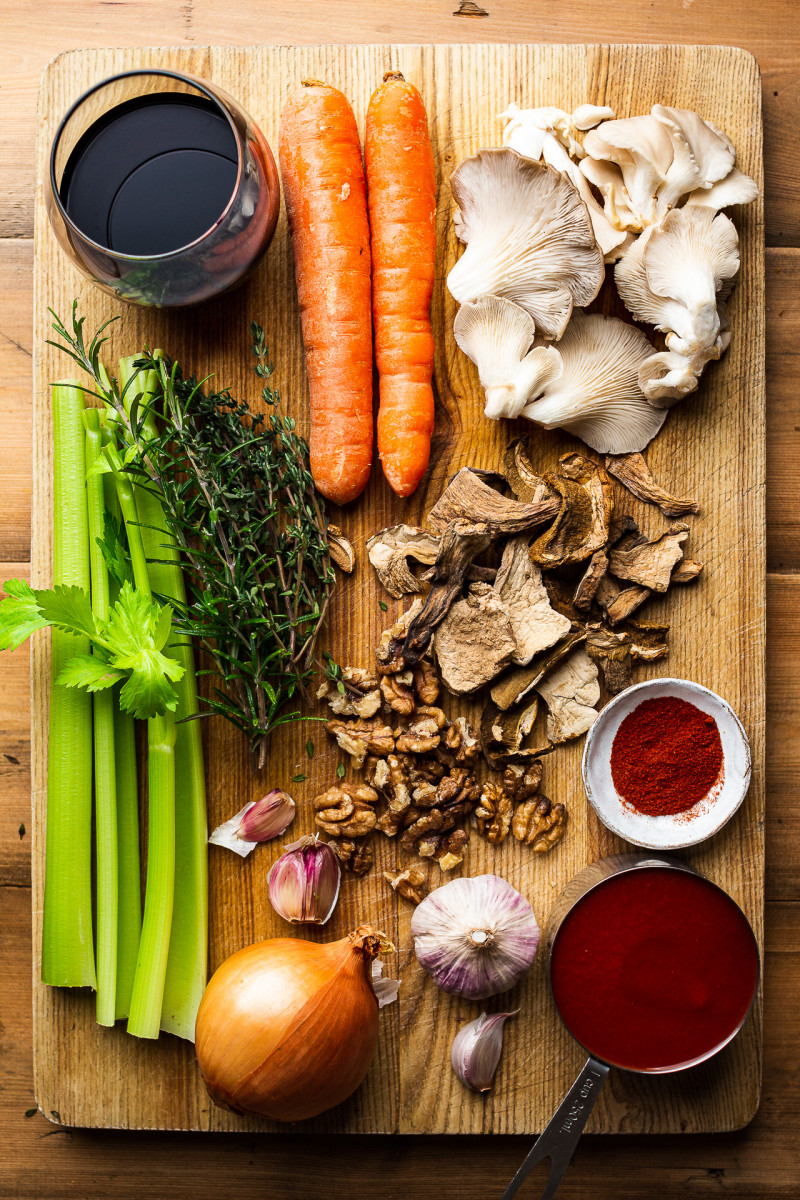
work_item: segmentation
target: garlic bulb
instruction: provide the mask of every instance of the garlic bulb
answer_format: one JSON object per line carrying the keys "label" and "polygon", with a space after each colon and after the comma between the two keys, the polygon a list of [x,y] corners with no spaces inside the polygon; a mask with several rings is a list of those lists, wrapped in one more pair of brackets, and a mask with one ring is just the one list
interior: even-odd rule
{"label": "garlic bulb", "polygon": [[491,1088],[502,1050],[505,1021],[520,1011],[489,1015],[485,1012],[461,1029],[454,1040],[451,1051],[451,1061],[453,1069],[460,1080],[474,1091],[485,1092]]}
{"label": "garlic bulb", "polygon": [[259,801],[249,803],[230,819],[214,829],[208,839],[209,843],[226,847],[243,857],[247,856],[259,842],[265,842],[283,833],[294,819],[296,808],[294,801],[288,794],[278,789],[273,789]]}
{"label": "garlic bulb", "polygon": [[419,904],[412,917],[411,926],[417,959],[443,991],[472,999],[482,999],[504,992],[513,987],[532,965],[540,939],[539,927],[530,904],[505,879],[488,874],[470,878],[456,879],[437,889]]}
{"label": "garlic bulb", "polygon": [[338,900],[341,877],[339,862],[330,846],[315,836],[307,835],[284,847],[284,852],[271,867],[267,877],[268,891],[271,904],[280,917],[291,923],[324,925],[330,917]]}

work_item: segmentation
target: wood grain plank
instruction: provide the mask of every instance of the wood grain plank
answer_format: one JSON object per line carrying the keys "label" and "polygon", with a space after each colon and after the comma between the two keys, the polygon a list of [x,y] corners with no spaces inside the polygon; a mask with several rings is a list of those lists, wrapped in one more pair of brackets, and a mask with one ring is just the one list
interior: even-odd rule
{"label": "wood grain plank", "polygon": [[[165,61],[212,76],[242,100],[274,145],[280,104],[295,80],[311,74],[346,88],[360,122],[373,87],[387,67],[398,67],[421,88],[430,110],[441,185],[439,216],[442,265],[432,311],[438,335],[437,386],[451,424],[438,439],[431,472],[409,505],[400,505],[376,477],[362,502],[340,521],[359,547],[369,531],[401,519],[418,520],[454,468],[467,462],[486,467],[497,462],[509,431],[482,421],[471,367],[450,349],[453,308],[443,278],[456,253],[446,182],[456,160],[497,137],[496,114],[507,99],[511,80],[523,79],[525,103],[575,106],[588,94],[606,98],[620,112],[638,111],[658,100],[706,110],[734,138],[744,168],[760,177],[759,88],[754,59],[738,50],[666,47],[331,47],[241,51],[199,47],[189,51],[102,51],[62,56],[49,70],[42,98],[41,170],[56,118],[87,83],[137,62]],[[703,639],[681,636],[673,641],[671,668],[722,690],[741,713],[753,745],[756,766],[749,804],[716,841],[689,856],[742,901],[759,930],[762,910],[763,766],[763,430],[761,205],[754,205],[741,216],[742,278],[732,301],[734,327],[748,314],[748,341],[735,343],[694,404],[676,410],[649,455],[656,474],[669,484],[677,453],[691,447],[680,486],[700,496],[703,512],[693,526],[693,547],[708,564],[703,586],[682,592],[679,628],[708,630]],[[527,1011],[550,1015],[509,1029],[509,1079],[485,1100],[466,1095],[450,1075],[430,1072],[431,1059],[446,1061],[449,1040],[470,1007],[436,993],[411,959],[408,919],[378,880],[395,847],[383,843],[378,871],[345,893],[329,933],[341,934],[369,913],[400,945],[399,967],[406,979],[399,1004],[384,1013],[379,1055],[362,1090],[344,1107],[308,1125],[316,1132],[386,1130],[508,1133],[540,1127],[577,1065],[576,1054],[549,1011],[541,962],[519,989]],[[119,1031],[98,1030],[85,997],[59,995],[38,986],[35,995],[37,1092],[45,1108],[57,1108],[70,1123],[227,1129],[241,1128],[241,1122],[210,1108],[198,1081],[190,1049],[168,1039],[157,1047],[134,1045]],[[110,351],[144,343],[164,345],[199,370],[224,365],[224,378],[236,389],[247,385],[235,357],[249,316],[262,314],[269,341],[280,350],[276,376],[293,412],[305,413],[302,358],[286,229],[282,223],[270,254],[245,291],[189,315],[124,310],[124,324],[114,330]],[[759,1089],[759,1012],[729,1052],[694,1077],[693,1087],[614,1080],[600,1103],[593,1127],[605,1132],[734,1128],[750,1118]],[[610,844],[574,797],[580,748],[572,745],[548,762],[547,792],[572,803],[571,835],[547,863],[531,865],[514,845],[490,854],[486,846],[473,844],[467,870],[497,869],[528,893],[543,920],[560,885]],[[270,846],[243,866],[212,855],[211,966],[242,943],[280,931],[263,894],[264,864],[276,851]],[[331,646],[337,657],[365,663],[383,622],[375,583],[362,564],[336,604]],[[241,739],[217,725],[208,725],[210,820],[215,822],[265,785],[249,778]],[[37,294],[47,288],[62,313],[76,294],[91,326],[115,307],[69,269],[53,245],[41,206],[37,212]],[[49,444],[44,423],[37,423],[34,462],[36,487],[34,579],[45,582],[49,574]],[[276,743],[267,773],[269,785],[285,784],[303,760],[305,733],[296,728]],[[39,815],[44,808],[44,704],[34,711],[34,794]],[[36,313],[37,404],[42,412],[56,359],[41,343],[42,318]],[[305,802],[332,779],[337,756],[327,747],[316,755]],[[536,448],[543,467],[576,443],[556,434],[542,436]],[[39,645],[33,659],[35,693],[44,696],[47,659]],[[41,848],[38,827],[34,850],[34,912],[40,906]],[[733,547],[740,558],[736,589],[728,587],[724,566]],[[172,1081],[169,1098],[158,1083],[166,1072]],[[692,435],[697,422],[703,422],[704,438]]]}
{"label": "wood grain plank", "polygon": [[30,557],[32,394],[32,284],[33,246],[31,240],[1,239],[0,244],[0,274],[3,284],[0,300],[0,420],[4,434],[0,440],[0,503],[3,515],[0,536],[0,559],[7,561],[23,561]]}
{"label": "wood grain plank", "polygon": [[3,7],[5,69],[0,82],[0,112],[6,149],[0,172],[0,236],[29,237],[33,228],[35,105],[39,77],[50,57],[68,48],[161,44],[248,44],[255,38],[273,43],[418,41],[422,33],[431,42],[634,42],[714,44],[719,41],[746,47],[758,57],[763,75],[765,138],[768,167],[767,241],[774,245],[800,245],[800,218],[794,198],[796,189],[795,135],[800,77],[800,39],[795,0],[767,0],[755,7],[744,0],[664,0],[654,7],[646,0],[629,0],[618,6],[600,6],[589,0],[543,0],[533,8],[526,0],[483,3],[487,18],[473,21],[456,15],[461,5],[454,0],[410,0],[402,5],[385,1],[366,5],[360,0],[340,0],[321,9],[318,0],[294,0],[291,5],[270,4],[268,21],[260,0],[240,0],[234,5],[222,6],[215,0],[138,0],[98,5],[97,0],[71,0],[69,25],[52,18],[50,9],[31,0],[5,0]]}
{"label": "wood grain plank", "polygon": [[[213,1138],[187,1134],[97,1132],[53,1126],[43,1115],[24,1116],[33,1105],[29,890],[0,887],[3,935],[0,939],[0,972],[4,981],[3,1021],[0,1034],[0,1180],[4,1200],[122,1200],[185,1200],[194,1196],[217,1195],[233,1200],[279,1197],[283,1200],[367,1200],[377,1194],[386,1200],[435,1195],[438,1200],[462,1200],[466,1196],[498,1197],[530,1145],[530,1138],[354,1137],[279,1135],[269,1138],[247,1134]],[[656,1137],[583,1138],[564,1185],[569,1200],[636,1200],[657,1195],[661,1200],[725,1196],[733,1200],[795,1200],[800,1172],[800,1142],[792,1135],[800,1105],[800,1083],[793,1063],[800,1038],[800,904],[767,905],[765,976],[765,1089],[761,1109],[752,1124],[739,1134]],[[521,1194],[532,1200],[543,1179],[536,1173]]]}
{"label": "wood grain plank", "polygon": [[768,474],[767,503],[768,561],[771,571],[797,571],[800,567],[800,480],[800,413],[798,409],[798,379],[800,375],[800,312],[796,299],[800,291],[800,248],[781,252],[769,252],[766,262],[767,330],[766,351],[767,357],[768,433],[767,452]]}

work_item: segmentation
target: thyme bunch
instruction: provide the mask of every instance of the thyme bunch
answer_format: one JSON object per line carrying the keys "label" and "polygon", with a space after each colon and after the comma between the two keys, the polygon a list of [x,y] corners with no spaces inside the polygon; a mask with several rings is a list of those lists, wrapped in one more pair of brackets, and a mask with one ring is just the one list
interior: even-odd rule
{"label": "thyme bunch", "polygon": [[234,398],[228,389],[215,391],[183,373],[158,352],[145,351],[135,363],[136,373],[123,388],[105,373],[99,358],[105,326],[100,328],[86,347],[81,320],[74,311],[71,334],[57,317],[53,326],[61,341],[56,343],[93,377],[99,397],[113,408],[124,430],[126,469],[134,475],[138,485],[155,491],[163,507],[165,526],[179,547],[187,585],[186,604],[171,596],[176,633],[196,640],[212,657],[223,686],[215,685],[207,705],[225,717],[248,737],[258,767],[265,764],[267,740],[273,728],[301,718],[290,702],[308,698],[307,687],[314,670],[315,647],[335,582],[328,546],[326,513],[310,474],[307,442],[297,434],[294,420],[281,411],[279,394],[268,383],[273,370],[262,329],[254,322],[249,329],[265,412],[254,412],[245,400]]}

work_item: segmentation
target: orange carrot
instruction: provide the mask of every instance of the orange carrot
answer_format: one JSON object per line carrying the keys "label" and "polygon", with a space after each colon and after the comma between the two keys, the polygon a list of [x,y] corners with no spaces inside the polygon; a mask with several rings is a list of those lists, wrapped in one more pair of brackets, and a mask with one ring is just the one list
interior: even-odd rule
{"label": "orange carrot", "polygon": [[312,476],[320,493],[339,505],[352,500],[365,488],[371,468],[373,430],[372,397],[371,267],[368,216],[360,142],[353,112],[343,93],[318,81],[307,81],[286,101],[280,119],[279,155],[295,260],[295,270],[310,391],[311,419],[310,451]]}
{"label": "orange carrot", "polygon": [[435,271],[436,232],[435,225],[436,187],[434,163],[425,109],[417,89],[405,81],[401,74],[389,72],[371,98],[366,120],[366,163],[373,266],[373,314],[376,360],[379,377],[378,450],[386,477],[393,490],[402,497],[412,494],[428,466],[434,419],[434,402],[431,384],[434,352],[430,308]]}

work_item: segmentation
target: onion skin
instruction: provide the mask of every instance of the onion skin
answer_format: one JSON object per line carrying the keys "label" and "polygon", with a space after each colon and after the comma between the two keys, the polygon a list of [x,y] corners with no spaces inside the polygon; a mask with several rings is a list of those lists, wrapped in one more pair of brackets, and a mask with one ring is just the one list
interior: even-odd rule
{"label": "onion skin", "polygon": [[364,925],[343,939],[326,945],[287,937],[271,939],[250,945],[229,957],[214,974],[201,1001],[196,1022],[196,1051],[204,1082],[213,1102],[243,1115],[256,1115],[286,1122],[308,1119],[342,1102],[358,1088],[370,1066],[378,1041],[378,1003],[371,982],[371,961],[381,951],[381,937]]}

